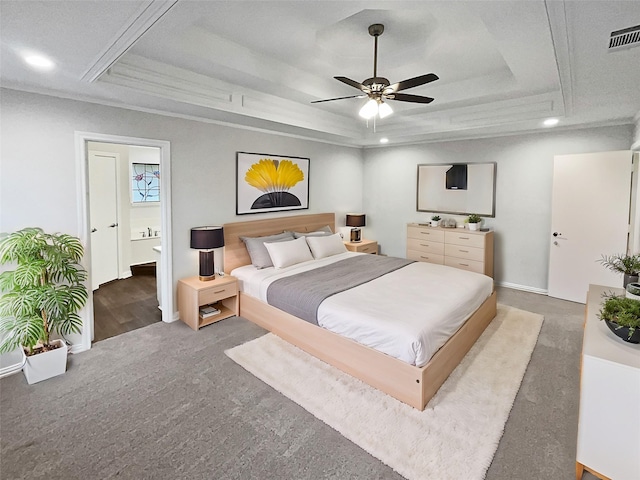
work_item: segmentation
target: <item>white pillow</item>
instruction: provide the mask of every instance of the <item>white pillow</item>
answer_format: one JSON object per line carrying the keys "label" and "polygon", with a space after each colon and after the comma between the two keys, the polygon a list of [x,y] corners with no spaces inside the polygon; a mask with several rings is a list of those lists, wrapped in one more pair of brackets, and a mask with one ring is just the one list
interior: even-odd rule
{"label": "white pillow", "polygon": [[283,268],[313,259],[313,257],[311,253],[304,237],[303,237],[289,241],[283,241],[270,243],[266,241],[264,244],[276,269]]}
{"label": "white pillow", "polygon": [[345,252],[347,250],[339,234],[332,234],[334,235],[312,237],[312,236],[305,237],[307,242],[315,259],[319,259]]}

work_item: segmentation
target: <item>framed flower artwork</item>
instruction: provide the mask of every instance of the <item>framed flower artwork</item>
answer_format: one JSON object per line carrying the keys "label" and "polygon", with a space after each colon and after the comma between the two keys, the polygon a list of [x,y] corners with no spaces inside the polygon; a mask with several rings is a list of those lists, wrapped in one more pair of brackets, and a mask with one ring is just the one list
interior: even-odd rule
{"label": "framed flower artwork", "polygon": [[237,185],[236,206],[236,214],[246,214],[293,210],[308,209],[309,195],[309,158],[296,157],[254,153],[237,152],[236,167],[236,181]]}

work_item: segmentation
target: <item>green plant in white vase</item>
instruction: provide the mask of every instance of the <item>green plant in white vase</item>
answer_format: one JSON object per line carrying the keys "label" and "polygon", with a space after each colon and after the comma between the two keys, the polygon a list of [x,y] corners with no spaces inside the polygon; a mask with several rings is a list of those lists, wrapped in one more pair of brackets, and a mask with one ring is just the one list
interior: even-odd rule
{"label": "green plant in white vase", "polygon": [[25,374],[29,383],[33,383],[28,374],[29,359],[59,349],[64,350],[64,361],[66,370],[66,344],[60,339],[51,339],[53,333],[63,336],[81,331],[82,320],[78,313],[88,300],[88,291],[85,285],[86,273],[80,262],[84,254],[84,249],[79,239],[67,234],[48,234],[39,228],[29,227],[0,238],[0,265],[16,264],[15,270],[8,270],[0,273],[0,290],[3,294],[0,300],[0,333],[3,338],[0,344],[0,353],[9,352],[22,347],[27,355]]}
{"label": "green plant in white vase", "polygon": [[480,225],[482,221],[482,219],[479,215],[475,214],[470,214],[467,219],[466,222],[468,226],[469,230],[478,230]]}
{"label": "green plant in white vase", "polygon": [[441,218],[439,215],[435,215],[431,217],[431,225],[432,227],[436,227],[440,224]]}

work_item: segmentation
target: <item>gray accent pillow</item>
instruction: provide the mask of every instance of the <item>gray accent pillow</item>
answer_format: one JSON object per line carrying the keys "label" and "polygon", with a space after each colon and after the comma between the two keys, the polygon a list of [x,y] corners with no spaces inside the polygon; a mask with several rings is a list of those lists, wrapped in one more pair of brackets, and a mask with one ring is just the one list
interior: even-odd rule
{"label": "gray accent pillow", "polygon": [[274,266],[273,265],[271,258],[264,244],[266,242],[277,242],[293,240],[295,238],[292,232],[282,232],[284,233],[260,237],[239,237],[244,242],[250,257],[252,263],[256,268],[261,269]]}
{"label": "gray accent pillow", "polygon": [[333,232],[329,226],[328,225],[311,232],[289,232],[293,234],[296,239],[305,236],[315,237],[318,236],[324,236],[333,234]]}

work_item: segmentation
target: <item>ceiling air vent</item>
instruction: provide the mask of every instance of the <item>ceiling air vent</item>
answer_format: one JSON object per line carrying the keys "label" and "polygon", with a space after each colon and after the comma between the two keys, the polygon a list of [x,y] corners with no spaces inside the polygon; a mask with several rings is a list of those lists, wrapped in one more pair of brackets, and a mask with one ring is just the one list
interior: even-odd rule
{"label": "ceiling air vent", "polygon": [[629,48],[640,45],[640,24],[635,26],[616,31],[611,32],[608,50],[617,50],[625,48]]}

